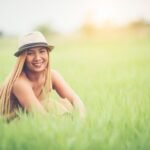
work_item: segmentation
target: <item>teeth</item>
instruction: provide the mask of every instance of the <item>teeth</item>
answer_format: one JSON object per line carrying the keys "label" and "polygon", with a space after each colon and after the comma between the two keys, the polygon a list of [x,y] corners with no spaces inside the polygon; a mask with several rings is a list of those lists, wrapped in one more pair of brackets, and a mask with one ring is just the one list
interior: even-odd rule
{"label": "teeth", "polygon": [[34,63],[33,65],[37,67],[39,67],[43,64],[41,63]]}

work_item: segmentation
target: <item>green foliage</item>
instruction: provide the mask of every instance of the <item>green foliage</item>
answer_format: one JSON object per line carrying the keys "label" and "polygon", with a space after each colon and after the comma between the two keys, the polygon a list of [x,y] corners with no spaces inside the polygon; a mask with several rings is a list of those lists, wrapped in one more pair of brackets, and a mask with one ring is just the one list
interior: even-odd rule
{"label": "green foliage", "polygon": [[[73,118],[69,116],[62,116],[62,117],[52,114],[44,117],[39,115],[35,116],[22,114],[19,120],[16,119],[8,124],[4,122],[0,118],[0,150],[31,150],[29,149],[46,150],[50,149],[57,150],[80,150],[87,149],[100,150],[146,150],[150,149],[149,138],[150,140],[150,91],[149,93],[150,85],[150,70],[149,66],[150,62],[150,46],[149,37],[141,38],[136,37],[132,38],[129,37],[125,39],[120,38],[112,40],[96,39],[65,39],[57,42],[57,45],[51,55],[53,68],[57,69],[62,74],[66,80],[79,95],[85,104],[87,112],[87,118],[83,120],[76,115]],[[1,81],[5,78],[11,67],[13,66],[11,62],[16,62],[7,50],[5,52],[0,51],[0,59],[2,62],[7,62],[6,70],[1,68],[0,73],[0,77]],[[8,48],[9,50],[9,44],[7,44]]]}

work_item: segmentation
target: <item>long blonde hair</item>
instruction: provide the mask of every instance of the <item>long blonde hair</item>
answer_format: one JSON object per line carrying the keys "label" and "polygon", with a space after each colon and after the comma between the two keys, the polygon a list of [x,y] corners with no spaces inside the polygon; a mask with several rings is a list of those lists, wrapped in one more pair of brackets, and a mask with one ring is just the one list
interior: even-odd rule
{"label": "long blonde hair", "polygon": [[[26,59],[27,53],[26,55],[26,51],[20,55],[17,59],[16,65],[15,66],[13,70],[6,80],[5,81],[0,90],[0,114],[2,114],[4,116],[9,117],[12,112],[11,113],[12,107],[13,107],[11,103],[11,99],[12,89],[14,84],[17,79],[21,74],[24,68],[24,64]],[[52,89],[51,74],[50,60],[50,56],[48,53],[49,57],[48,65],[46,73],[46,79],[43,89],[41,93],[41,95],[46,95],[42,93],[47,93]]]}

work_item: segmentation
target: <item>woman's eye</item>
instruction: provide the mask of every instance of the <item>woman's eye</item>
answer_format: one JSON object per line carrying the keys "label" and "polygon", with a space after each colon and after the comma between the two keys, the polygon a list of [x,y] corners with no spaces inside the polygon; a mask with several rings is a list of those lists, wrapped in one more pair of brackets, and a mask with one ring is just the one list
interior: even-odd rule
{"label": "woman's eye", "polygon": [[27,55],[32,55],[34,53],[32,52],[27,52]]}
{"label": "woman's eye", "polygon": [[47,51],[45,50],[40,50],[40,53],[45,53]]}

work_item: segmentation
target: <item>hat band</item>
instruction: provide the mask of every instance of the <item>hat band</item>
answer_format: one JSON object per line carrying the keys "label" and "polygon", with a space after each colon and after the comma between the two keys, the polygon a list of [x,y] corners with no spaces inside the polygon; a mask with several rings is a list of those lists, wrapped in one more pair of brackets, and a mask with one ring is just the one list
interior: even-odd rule
{"label": "hat band", "polygon": [[50,46],[46,43],[42,42],[38,42],[36,43],[32,43],[26,44],[20,47],[19,50],[20,51],[30,48],[35,47],[41,46],[45,47],[49,47]]}

